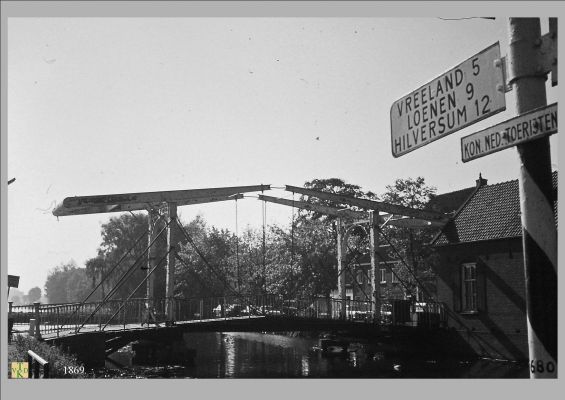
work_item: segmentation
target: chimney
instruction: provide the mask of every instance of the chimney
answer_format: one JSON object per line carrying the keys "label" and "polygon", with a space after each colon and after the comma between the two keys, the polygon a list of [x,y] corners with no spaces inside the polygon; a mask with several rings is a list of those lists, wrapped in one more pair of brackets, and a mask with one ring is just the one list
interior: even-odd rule
{"label": "chimney", "polygon": [[488,180],[483,178],[482,177],[481,172],[479,175],[479,179],[476,180],[476,187],[478,188],[487,185]]}

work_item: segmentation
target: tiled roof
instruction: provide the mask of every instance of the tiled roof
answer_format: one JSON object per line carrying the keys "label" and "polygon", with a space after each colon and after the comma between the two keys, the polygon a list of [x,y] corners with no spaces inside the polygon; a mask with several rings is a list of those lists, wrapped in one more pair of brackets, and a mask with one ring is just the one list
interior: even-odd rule
{"label": "tiled roof", "polygon": [[456,191],[432,196],[430,200],[426,205],[424,209],[437,211],[446,214],[454,214],[471,195],[476,188],[475,186]]}
{"label": "tiled roof", "polygon": [[[453,219],[444,227],[442,231],[431,244],[441,245],[518,237],[522,236],[519,188],[518,179],[492,185],[485,185],[479,188]],[[554,210],[557,223],[557,172],[553,172],[553,184],[555,197]]]}

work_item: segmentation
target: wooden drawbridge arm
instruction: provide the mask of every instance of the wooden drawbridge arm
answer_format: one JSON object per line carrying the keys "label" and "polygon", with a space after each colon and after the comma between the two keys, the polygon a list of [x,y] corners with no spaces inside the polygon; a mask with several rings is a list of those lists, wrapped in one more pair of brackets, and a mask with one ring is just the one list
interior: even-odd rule
{"label": "wooden drawbridge arm", "polygon": [[414,218],[427,219],[431,221],[446,223],[450,218],[441,213],[433,211],[416,209],[411,208],[388,203],[364,199],[324,192],[298,187],[287,185],[285,185],[285,190],[292,192],[315,197],[322,199],[350,205],[366,209],[384,212],[397,215],[409,216]]}
{"label": "wooden drawbridge arm", "polygon": [[305,209],[311,211],[318,212],[322,214],[334,216],[339,217],[348,217],[354,219],[364,219],[368,218],[368,214],[364,212],[359,212],[351,210],[341,210],[337,208],[313,204],[305,202],[300,201],[296,201],[268,196],[264,195],[258,195],[259,200],[262,200],[274,203],[298,208]]}

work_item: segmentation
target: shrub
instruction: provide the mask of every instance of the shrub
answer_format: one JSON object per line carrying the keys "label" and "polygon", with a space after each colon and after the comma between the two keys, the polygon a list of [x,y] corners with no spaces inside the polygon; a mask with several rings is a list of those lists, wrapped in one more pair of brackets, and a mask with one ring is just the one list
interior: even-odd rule
{"label": "shrub", "polygon": [[82,365],[75,356],[64,352],[59,348],[55,346],[51,346],[32,337],[20,335],[14,335],[12,342],[13,346],[9,346],[8,361],[27,361],[27,351],[31,350],[41,357],[48,361],[50,366],[50,378],[86,378],[90,376],[87,372],[83,373],[73,374],[65,373],[65,368],[73,367],[75,370]]}

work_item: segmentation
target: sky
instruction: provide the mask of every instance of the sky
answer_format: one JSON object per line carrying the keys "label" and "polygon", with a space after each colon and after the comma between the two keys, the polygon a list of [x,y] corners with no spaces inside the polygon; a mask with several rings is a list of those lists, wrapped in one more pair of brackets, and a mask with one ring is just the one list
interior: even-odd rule
{"label": "sky", "polygon": [[[514,92],[506,93],[507,110],[396,159],[391,155],[390,109],[393,102],[499,40],[503,56],[508,53],[507,19],[365,18],[10,18],[8,26],[8,101],[7,176],[17,180],[8,187],[7,226],[8,274],[20,275],[20,290],[26,292],[35,285],[43,288],[49,270],[73,259],[79,267],[98,253],[101,225],[119,213],[56,217],[50,211],[66,197],[74,196],[264,184],[301,186],[310,179],[336,177],[379,194],[397,179],[421,176],[441,194],[473,186],[480,173],[491,184],[519,178],[517,150],[509,149],[466,163],[461,162],[460,138],[515,116]],[[179,216],[186,223],[200,213],[209,225],[235,230],[235,202],[179,207]],[[262,223],[261,202],[249,197],[238,202],[238,227],[259,227]],[[267,204],[267,223],[289,224],[293,210],[285,206]],[[551,137],[552,167],[557,170],[557,135]],[[557,89],[547,85],[548,104],[557,101]],[[290,193],[275,189],[265,194],[289,198]],[[542,19],[542,33],[547,32],[547,22]]]}

